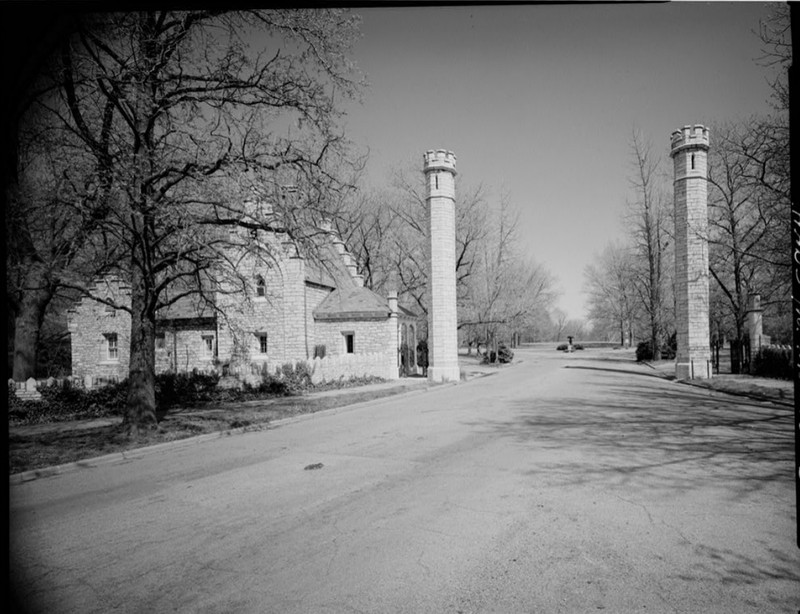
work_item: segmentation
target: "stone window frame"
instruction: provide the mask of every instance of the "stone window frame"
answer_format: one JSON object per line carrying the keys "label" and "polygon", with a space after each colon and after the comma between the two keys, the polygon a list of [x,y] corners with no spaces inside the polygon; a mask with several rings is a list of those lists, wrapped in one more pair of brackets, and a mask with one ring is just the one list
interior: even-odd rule
{"label": "stone window frame", "polygon": [[119,362],[119,335],[114,331],[113,333],[105,333],[103,334],[105,341],[105,362]]}
{"label": "stone window frame", "polygon": [[256,357],[265,357],[268,355],[269,347],[269,334],[265,331],[258,331],[254,333],[256,338],[257,346],[256,348],[257,350]]}
{"label": "stone window frame", "polygon": [[202,335],[203,347],[202,345],[203,353],[203,357],[209,358],[214,356],[214,335],[206,334]]}
{"label": "stone window frame", "polygon": [[344,344],[344,354],[355,354],[355,331],[351,330],[346,331],[342,331],[343,340]]}

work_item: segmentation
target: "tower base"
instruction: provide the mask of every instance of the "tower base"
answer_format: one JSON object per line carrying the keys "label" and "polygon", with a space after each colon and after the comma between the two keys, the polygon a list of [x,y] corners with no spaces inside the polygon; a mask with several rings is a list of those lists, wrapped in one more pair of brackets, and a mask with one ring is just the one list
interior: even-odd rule
{"label": "tower base", "polygon": [[710,379],[712,376],[712,369],[710,360],[700,359],[702,360],[692,360],[685,362],[676,362],[676,369],[675,374],[677,380],[702,379]]}
{"label": "tower base", "polygon": [[428,381],[433,383],[450,382],[456,382],[460,381],[460,368],[457,366],[448,366],[440,367],[430,366],[428,369]]}

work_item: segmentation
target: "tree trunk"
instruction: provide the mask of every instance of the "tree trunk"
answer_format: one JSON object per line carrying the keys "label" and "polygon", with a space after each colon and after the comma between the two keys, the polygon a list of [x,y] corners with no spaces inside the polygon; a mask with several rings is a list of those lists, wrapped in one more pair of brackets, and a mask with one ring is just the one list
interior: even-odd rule
{"label": "tree trunk", "polygon": [[653,352],[653,360],[657,361],[661,360],[661,351],[659,335],[656,333],[651,334],[651,341]]}
{"label": "tree trunk", "polygon": [[126,410],[123,423],[128,437],[135,439],[139,434],[140,429],[151,429],[157,426],[155,395],[155,311],[151,306],[152,302],[151,291],[138,268],[134,266],[132,277],[131,307],[132,311],[128,394]]}
{"label": "tree trunk", "polygon": [[53,296],[53,290],[42,267],[34,264],[27,271],[24,282],[25,286],[21,299],[17,304],[15,316],[14,347],[12,376],[15,381],[24,381],[36,375],[39,338],[41,328],[46,308]]}

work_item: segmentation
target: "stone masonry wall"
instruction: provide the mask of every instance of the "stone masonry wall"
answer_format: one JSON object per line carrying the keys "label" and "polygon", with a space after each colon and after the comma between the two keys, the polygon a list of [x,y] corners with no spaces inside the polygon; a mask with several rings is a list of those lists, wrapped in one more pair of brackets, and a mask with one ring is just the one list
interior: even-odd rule
{"label": "stone masonry wall", "polygon": [[428,280],[429,312],[428,340],[430,366],[428,370],[429,378],[435,381],[459,380],[458,356],[456,282],[455,265],[455,156],[450,152],[439,150],[427,152],[424,157],[425,165],[428,218],[429,226],[429,276]]}
{"label": "stone masonry wall", "polygon": [[307,285],[305,286],[305,313],[307,332],[307,355],[310,359],[314,357],[315,346],[321,342],[317,340],[317,323],[314,318],[313,313],[317,306],[328,296],[331,291],[330,289]]}
{"label": "stone masonry wall", "polygon": [[346,351],[344,332],[354,333],[354,354],[385,354],[396,362],[397,358],[397,343],[396,320],[391,318],[380,320],[352,321],[317,321],[316,326],[316,344],[324,344],[326,348],[326,356],[336,356],[345,355]]}
{"label": "stone masonry wall", "polygon": [[[71,336],[72,375],[82,378],[87,376],[112,380],[121,380],[128,376],[129,364],[131,318],[127,311],[110,309],[105,304],[89,298],[83,298],[69,313],[69,329]],[[130,289],[124,282],[115,278],[110,278],[96,284],[92,291],[99,298],[111,300],[120,305],[128,305],[130,301]],[[116,358],[109,356],[109,337],[116,334]]]}
{"label": "stone masonry wall", "polygon": [[[156,373],[163,373],[168,371],[183,372],[190,372],[196,370],[203,372],[213,370],[215,365],[214,352],[217,342],[217,334],[214,328],[182,330],[165,329],[158,329],[157,334],[163,334],[163,348],[156,346]],[[212,351],[208,352],[205,337],[210,337],[212,341]]]}
{"label": "stone masonry wall", "polygon": [[284,272],[284,295],[283,316],[285,335],[285,341],[284,354],[286,358],[294,360],[305,359],[309,357],[307,345],[308,338],[305,275],[305,264],[303,259],[294,254],[283,262]]}
{"label": "stone masonry wall", "polygon": [[687,127],[672,134],[672,154],[674,164],[674,194],[676,225],[676,314],[677,338],[676,377],[680,379],[707,378],[711,376],[710,365],[709,294],[707,196],[707,165],[708,131],[701,126]]}
{"label": "stone masonry wall", "polygon": [[[285,304],[285,281],[287,274],[281,259],[266,262],[253,255],[242,258],[238,265],[238,270],[250,283],[247,293],[219,294],[218,301],[222,314],[219,318],[218,356],[220,361],[230,363],[271,360],[283,361],[287,360],[286,343],[287,333],[284,320]],[[265,280],[265,297],[258,297],[256,289],[256,280],[259,275]],[[268,351],[266,355],[261,354],[258,334],[267,333]],[[270,242],[269,248],[277,252],[282,247],[276,242]]]}

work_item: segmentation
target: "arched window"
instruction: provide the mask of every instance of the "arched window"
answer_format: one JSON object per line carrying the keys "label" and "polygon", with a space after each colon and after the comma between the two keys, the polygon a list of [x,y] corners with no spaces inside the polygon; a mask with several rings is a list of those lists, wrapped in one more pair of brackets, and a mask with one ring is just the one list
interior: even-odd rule
{"label": "arched window", "polygon": [[256,296],[260,298],[266,298],[266,284],[264,279],[260,274],[256,278]]}

